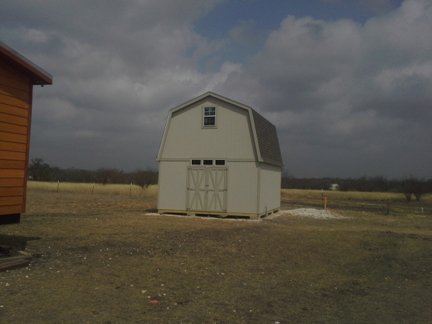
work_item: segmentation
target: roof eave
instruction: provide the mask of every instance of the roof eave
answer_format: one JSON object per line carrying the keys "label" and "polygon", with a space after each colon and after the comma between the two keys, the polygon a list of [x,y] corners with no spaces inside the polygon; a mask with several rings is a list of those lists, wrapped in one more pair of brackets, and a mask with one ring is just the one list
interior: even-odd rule
{"label": "roof eave", "polygon": [[258,161],[262,164],[265,164],[270,165],[276,167],[283,168],[284,164],[277,161],[269,160],[265,160],[261,161]]}
{"label": "roof eave", "polygon": [[0,55],[1,55],[12,62],[20,68],[26,72],[31,75],[31,79],[33,84],[38,85],[48,85],[52,84],[52,76],[47,72],[23,56],[8,46],[4,43],[0,41]]}
{"label": "roof eave", "polygon": [[220,95],[210,91],[208,91],[203,94],[188,101],[182,104],[171,109],[170,108],[170,112],[175,112],[180,110],[204,99],[209,96],[229,103],[238,107],[248,110],[252,109],[252,107],[243,104],[239,102],[226,97]]}

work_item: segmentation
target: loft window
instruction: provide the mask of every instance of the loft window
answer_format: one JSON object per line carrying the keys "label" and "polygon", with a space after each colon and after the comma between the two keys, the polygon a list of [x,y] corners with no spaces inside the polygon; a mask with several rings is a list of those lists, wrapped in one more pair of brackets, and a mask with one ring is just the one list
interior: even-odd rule
{"label": "loft window", "polygon": [[193,165],[201,165],[201,160],[192,160],[191,163]]}
{"label": "loft window", "polygon": [[213,165],[213,160],[203,160],[203,164],[206,165]]}
{"label": "loft window", "polygon": [[215,165],[220,165],[218,166],[225,165],[225,160],[215,160]]}
{"label": "loft window", "polygon": [[216,125],[216,112],[215,107],[204,107],[203,116],[203,126],[206,127],[215,127]]}

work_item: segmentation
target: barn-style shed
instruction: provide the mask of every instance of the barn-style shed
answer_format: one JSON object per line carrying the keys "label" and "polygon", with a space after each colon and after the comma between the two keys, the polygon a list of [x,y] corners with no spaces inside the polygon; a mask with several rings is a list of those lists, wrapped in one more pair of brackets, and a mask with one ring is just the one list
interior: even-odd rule
{"label": "barn-style shed", "polygon": [[52,84],[52,79],[50,75],[2,42],[0,42],[0,223],[19,222],[21,213],[25,212],[27,177],[27,170],[29,151],[33,85],[43,85]]}
{"label": "barn-style shed", "polygon": [[280,208],[280,192],[282,160],[275,126],[250,107],[212,92],[208,92],[177,107],[170,110],[158,155],[159,169],[159,188],[158,209],[159,213],[182,213],[196,215],[246,216],[252,218],[258,218],[276,211]]}

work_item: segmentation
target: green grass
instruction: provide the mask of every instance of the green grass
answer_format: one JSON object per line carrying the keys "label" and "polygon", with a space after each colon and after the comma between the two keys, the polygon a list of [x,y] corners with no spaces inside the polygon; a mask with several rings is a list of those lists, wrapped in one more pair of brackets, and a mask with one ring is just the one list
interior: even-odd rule
{"label": "green grass", "polygon": [[[329,204],[339,205],[337,212],[351,218],[323,220],[287,216],[261,221],[229,220],[190,217],[146,216],[143,210],[155,202],[157,192],[146,195],[53,191],[32,188],[28,194],[28,211],[21,224],[0,227],[0,242],[13,238],[27,245],[26,250],[37,256],[29,267],[0,273],[0,319],[7,322],[66,322],[163,322],[272,323],[278,322],[330,323],[430,323],[432,319],[430,304],[432,297],[432,218],[431,214],[403,213],[398,204],[404,205],[402,198],[385,194],[329,193]],[[315,206],[320,199],[321,192],[288,190],[282,192],[283,204],[290,208]],[[361,204],[381,201],[383,195],[395,203],[393,214],[358,209]],[[430,196],[422,202],[424,208],[430,208]],[[158,304],[150,304],[149,300],[157,300]]]}

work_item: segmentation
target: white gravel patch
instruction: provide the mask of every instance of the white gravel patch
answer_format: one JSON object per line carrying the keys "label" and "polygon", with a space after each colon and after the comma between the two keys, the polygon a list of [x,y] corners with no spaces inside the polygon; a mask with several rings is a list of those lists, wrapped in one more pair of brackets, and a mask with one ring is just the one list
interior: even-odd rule
{"label": "white gravel patch", "polygon": [[202,220],[206,220],[213,221],[211,220],[224,221],[236,222],[249,221],[261,221],[261,219],[250,219],[246,217],[242,218],[219,217],[215,216],[200,216],[194,215],[178,214],[162,213],[164,214],[154,213],[145,213],[146,216],[158,216],[167,217],[188,218],[194,218]]}
{"label": "white gravel patch", "polygon": [[318,219],[341,219],[346,218],[346,217],[334,214],[328,208],[327,210],[311,208],[297,208],[299,209],[283,210],[282,210],[275,214],[269,216],[271,217],[268,218],[273,218],[283,216],[288,216],[286,215],[293,216],[306,217]]}
{"label": "white gravel patch", "polygon": [[[289,216],[306,217],[318,219],[345,219],[349,217],[341,216],[333,213],[328,208],[327,210],[311,208],[297,208],[299,209],[280,210],[277,212],[261,219],[256,220],[245,218],[222,218],[214,217],[190,216],[174,214],[163,214],[164,217],[178,217],[185,218],[183,217],[214,220],[215,219],[219,220],[234,221],[260,221],[264,219],[274,219],[283,216]],[[161,214],[157,213],[146,213],[145,216],[162,216]]]}

